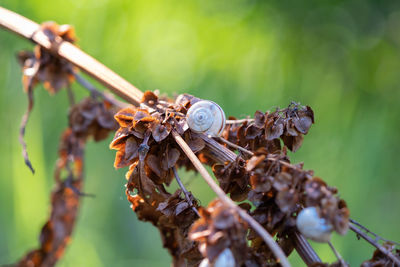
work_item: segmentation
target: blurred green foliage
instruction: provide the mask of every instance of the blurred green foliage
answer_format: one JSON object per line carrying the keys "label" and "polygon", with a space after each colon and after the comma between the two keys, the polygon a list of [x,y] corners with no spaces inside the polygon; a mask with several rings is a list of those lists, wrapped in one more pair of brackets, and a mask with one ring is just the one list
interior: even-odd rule
{"label": "blurred green foliage", "polygon": [[[385,237],[399,241],[400,199],[399,159],[400,105],[400,1],[322,1],[190,0],[186,1],[166,0],[135,1],[131,0],[0,0],[1,5],[39,22],[50,20],[75,25],[80,47],[143,90],[159,89],[163,93],[172,94],[185,92],[218,102],[228,114],[240,117],[262,110],[288,105],[292,100],[312,106],[316,115],[316,122],[305,139],[302,148],[292,158],[294,162],[305,161],[305,168],[316,170],[315,174],[337,187],[350,208],[352,217]],[[33,48],[30,43],[4,30],[0,30],[0,153],[0,263],[11,263],[38,244],[38,234],[49,213],[49,196],[53,183],[52,177],[60,133],[66,128],[68,103],[65,90],[52,97],[39,86],[35,90],[35,107],[27,129],[27,140],[29,152],[37,172],[33,177],[24,165],[18,138],[19,123],[27,102],[21,86],[21,73],[15,57],[16,51]],[[86,157],[87,162],[85,192],[97,194],[95,198],[84,198],[73,240],[59,266],[168,266],[171,258],[163,249],[156,229],[151,225],[137,221],[124,195],[124,170],[115,171],[113,167],[114,152],[108,149],[109,140],[98,144],[90,143],[87,148]],[[352,232],[345,237],[335,236],[332,243],[353,266],[372,255],[373,248],[363,241],[358,241]],[[205,204],[214,196],[201,179],[192,173],[186,173],[184,179],[191,182],[189,188]],[[334,261],[334,257],[327,245],[313,244],[322,258],[327,261]],[[81,98],[87,94],[75,84],[73,88]],[[302,266],[295,254],[290,258],[295,266]]]}

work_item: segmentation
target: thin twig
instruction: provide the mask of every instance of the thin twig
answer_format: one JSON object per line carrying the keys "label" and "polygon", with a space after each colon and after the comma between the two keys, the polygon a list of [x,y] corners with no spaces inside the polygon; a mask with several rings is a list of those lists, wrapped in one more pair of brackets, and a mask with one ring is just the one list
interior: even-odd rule
{"label": "thin twig", "polygon": [[372,245],[373,246],[380,250],[380,251],[388,257],[395,263],[399,266],[400,266],[400,259],[394,255],[391,251],[389,251],[384,247],[370,237],[361,230],[357,228],[354,224],[351,223],[350,225],[350,229],[357,234],[357,236],[362,238]]}
{"label": "thin twig", "polygon": [[70,105],[71,106],[75,105],[75,97],[71,87],[69,83],[67,86],[67,92]]}
{"label": "thin twig", "polygon": [[226,120],[226,124],[240,124],[246,122],[251,122],[255,120],[253,119],[241,119],[237,120]]}
{"label": "thin twig", "polygon": [[269,247],[283,267],[289,267],[290,265],[283,251],[277,244],[271,235],[256,221],[245,211],[238,207],[225,193],[215,182],[200,161],[187,144],[184,140],[176,131],[172,131],[172,135],[177,143],[181,148],[197,170],[210,187],[217,195],[223,202],[233,209],[235,209],[242,218],[245,221],[257,232]]}
{"label": "thin twig", "polygon": [[254,153],[244,148],[229,141],[222,137],[216,137],[216,139],[226,144],[231,147],[236,149],[249,155],[252,156],[254,155]]}
{"label": "thin twig", "polygon": [[329,240],[328,244],[338,260],[340,262],[341,266],[346,267],[348,267],[348,265],[341,256],[339,252],[338,252],[330,241]]}
{"label": "thin twig", "polygon": [[400,243],[386,239],[376,234],[367,228],[356,221],[352,219],[350,219],[350,222],[361,229],[362,230],[363,230],[368,234],[370,234],[376,238],[374,239],[385,241],[383,242],[388,242],[398,246],[400,246]]}
{"label": "thin twig", "polygon": [[194,212],[200,217],[200,215],[198,211],[194,206],[190,197],[189,193],[183,184],[178,174],[178,172],[175,166],[172,169],[175,176],[176,180],[178,184],[182,190],[185,196],[186,200]]}
{"label": "thin twig", "polygon": [[33,91],[32,80],[30,79],[27,89],[28,101],[28,106],[26,111],[22,118],[20,126],[19,137],[19,141],[22,146],[22,152],[25,163],[29,168],[34,175],[35,171],[29,158],[28,152],[27,151],[27,147],[26,143],[24,139],[26,126],[28,122],[30,114],[33,108],[34,103],[33,96]]}
{"label": "thin twig", "polygon": [[[216,137],[216,139],[226,144],[231,147],[236,149],[247,154],[251,156],[254,156],[254,153],[251,151],[244,148],[229,141],[222,137]],[[301,169],[300,169],[296,166],[290,163],[286,162],[282,160],[269,157],[265,158],[270,161],[274,161],[293,169],[298,170],[303,170]]]}
{"label": "thin twig", "polygon": [[114,98],[111,97],[95,88],[89,81],[85,79],[80,75],[76,73],[73,73],[75,77],[77,82],[83,87],[89,91],[89,92],[95,96],[99,96],[114,105],[120,108],[123,108],[127,106],[127,104],[123,102],[119,101]]}
{"label": "thin twig", "polygon": [[298,253],[303,260],[306,264],[308,266],[310,266],[315,263],[321,263],[322,261],[304,236],[296,230],[289,236],[294,240],[294,245]]}

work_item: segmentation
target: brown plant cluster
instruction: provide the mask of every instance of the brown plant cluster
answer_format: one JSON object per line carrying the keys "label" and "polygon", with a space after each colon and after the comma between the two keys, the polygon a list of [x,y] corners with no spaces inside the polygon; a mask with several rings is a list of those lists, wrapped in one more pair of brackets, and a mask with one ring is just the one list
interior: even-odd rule
{"label": "brown plant cluster", "polygon": [[226,205],[221,200],[213,200],[206,209],[200,208],[200,218],[193,225],[190,232],[190,238],[198,242],[199,244],[199,250],[205,259],[204,261],[211,265],[216,263],[216,261],[225,261],[227,266],[229,262],[234,262],[236,266],[243,266],[247,260],[247,265],[251,266],[248,259],[250,250],[248,248],[246,239],[248,228],[246,223],[242,221],[242,220],[235,210]]}
{"label": "brown plant cluster", "polygon": [[[200,253],[212,264],[225,249],[232,251],[238,266],[264,266],[278,264],[270,250],[256,233],[251,230],[248,235],[238,217],[219,201],[213,202],[207,210],[200,209],[201,219],[195,223],[196,215],[190,208],[190,204],[180,195],[180,191],[170,194],[167,189],[174,176],[173,168],[185,166],[191,169],[191,165],[171,136],[172,131],[179,133],[204,163],[210,165],[222,188],[235,201],[251,201],[240,205],[270,233],[277,238],[278,243],[288,255],[293,251],[294,245],[289,234],[296,229],[296,216],[305,207],[316,207],[319,213],[338,233],[343,234],[347,231],[349,214],[345,202],[337,197],[337,190],[327,185],[319,178],[313,176],[313,171],[302,170],[302,164],[291,165],[287,153],[287,148],[293,151],[297,150],[314,121],[312,108],[293,103],[285,109],[264,113],[257,111],[253,120],[227,125],[223,135],[228,140],[248,150],[252,156],[240,153],[235,160],[221,164],[210,156],[210,151],[201,137],[186,127],[186,114],[191,105],[200,100],[190,95],[180,95],[174,102],[168,99],[161,99],[152,92],[145,92],[140,108],[129,107],[119,111],[115,116],[120,126],[109,148],[117,150],[114,166],[118,168],[129,166],[129,170],[126,175],[127,183],[127,196],[140,220],[152,222],[160,231],[164,244],[168,248],[174,259],[175,266],[185,266],[180,264],[184,262],[190,266],[199,264],[199,252],[194,247],[194,243],[187,243],[189,226],[193,224],[191,238],[200,242]],[[175,196],[173,208],[183,205],[191,216],[185,216],[184,223],[176,218],[177,212],[173,209],[168,213],[162,212],[166,203],[170,203],[171,196]],[[217,227],[221,218],[225,215],[229,217],[228,221],[236,226],[225,231]],[[170,229],[173,224],[173,233],[166,231],[166,224]],[[237,255],[236,251],[242,251],[243,257]],[[246,240],[250,241],[249,248]],[[240,249],[232,247],[238,245]]]}
{"label": "brown plant cluster", "polygon": [[[43,83],[43,86],[52,94],[57,93],[62,88],[69,86],[74,79],[73,71],[76,71],[71,63],[54,55],[49,51],[39,45],[35,45],[34,52],[28,51],[23,51],[18,54],[18,58],[23,70],[23,84],[26,92],[36,85],[38,83]],[[65,41],[73,43],[76,41],[75,30],[69,25],[59,25],[54,22],[45,22],[40,26],[40,31],[44,33],[53,44],[60,41]]]}
{"label": "brown plant cluster", "polygon": [[[392,259],[390,259],[387,255],[383,253],[378,249],[376,249],[373,254],[372,258],[363,262],[360,267],[394,267],[399,266],[394,263]],[[396,249],[396,245],[389,242],[383,243],[383,247],[387,250],[392,252],[394,256],[400,259],[400,250]]]}
{"label": "brown plant cluster", "polygon": [[[159,98],[153,92],[145,92],[141,108],[128,107],[119,111],[115,116],[120,126],[109,148],[117,150],[114,166],[118,168],[129,166],[129,170],[126,175],[127,183],[126,194],[140,220],[149,221],[158,228],[162,237],[164,246],[168,249],[173,257],[176,266],[183,266],[185,261],[197,263],[201,258],[194,243],[187,238],[189,228],[197,216],[187,201],[181,197],[181,191],[179,190],[172,194],[167,191],[165,186],[170,184],[174,176],[173,169],[183,154],[172,138],[171,131],[176,131],[181,134],[185,134],[185,114],[190,103],[197,100],[193,97],[172,104]],[[194,147],[205,147],[201,139],[192,137],[189,132],[185,138]],[[197,202],[192,198],[192,205],[197,208]]]}
{"label": "brown plant cluster", "polygon": [[[309,106],[303,107],[296,103],[292,102],[286,109],[278,109],[273,112],[266,112],[256,111],[254,115],[254,120],[227,126],[223,134],[223,137],[228,140],[252,151],[255,151],[259,148],[265,148],[270,152],[274,152],[281,149],[281,144],[278,139],[281,139],[287,148],[294,152],[298,150],[303,141],[303,135],[307,134],[311,126],[314,122],[314,114],[312,110]],[[234,120],[235,118],[231,117],[230,119]]]}
{"label": "brown plant cluster", "polygon": [[72,232],[74,228],[80,202],[80,198],[85,194],[81,192],[83,184],[84,157],[84,149],[88,138],[93,137],[94,141],[99,141],[105,138],[109,132],[116,129],[116,123],[112,116],[115,114],[115,108],[106,102],[95,100],[91,98],[86,98],[79,103],[71,107],[69,118],[69,126],[62,135],[59,147],[58,158],[54,175],[56,184],[51,196],[51,212],[49,220],[44,224],[40,236],[40,245],[38,249],[33,250],[17,263],[17,266],[24,267],[47,267],[54,266],[62,256],[67,245],[70,241]]}
{"label": "brown plant cluster", "polygon": [[[310,107],[305,107],[292,103],[288,108],[270,113],[257,111],[254,117],[254,121],[228,125],[223,134],[226,139],[249,150],[253,156],[243,154],[241,158],[247,158],[224,164],[214,164],[213,169],[214,173],[218,179],[223,190],[230,195],[233,200],[240,201],[247,199],[251,201],[255,209],[249,211],[252,216],[272,234],[277,236],[278,240],[284,251],[288,254],[293,250],[293,245],[288,234],[295,229],[297,215],[304,207],[316,207],[321,218],[324,218],[333,229],[340,234],[345,234],[349,226],[349,212],[344,201],[338,198],[336,189],[327,185],[324,181],[317,177],[313,177],[313,171],[302,170],[302,164],[290,164],[286,148],[296,151],[302,143],[303,137],[308,131],[314,121],[314,115]],[[264,262],[270,261],[272,255],[259,236],[252,231],[248,237],[252,242],[252,246],[264,260]]]}

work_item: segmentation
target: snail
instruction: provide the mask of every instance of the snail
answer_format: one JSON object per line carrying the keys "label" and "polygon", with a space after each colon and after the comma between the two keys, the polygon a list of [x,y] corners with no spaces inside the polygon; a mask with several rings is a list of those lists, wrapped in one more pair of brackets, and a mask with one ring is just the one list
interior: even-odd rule
{"label": "snail", "polygon": [[212,101],[205,100],[201,100],[192,105],[189,109],[186,116],[188,125],[191,130],[198,133],[204,133],[214,137],[219,136],[222,132],[225,126],[225,115],[223,110],[219,105]]}
{"label": "snail", "polygon": [[235,259],[230,249],[229,248],[225,248],[218,256],[214,261],[212,264],[207,258],[203,259],[199,266],[200,267],[235,267],[236,265]]}
{"label": "snail", "polygon": [[298,215],[296,220],[296,224],[299,231],[307,238],[317,242],[329,242],[330,238],[331,238],[332,226],[326,222],[327,221],[319,216],[316,207],[309,207],[302,210]]}

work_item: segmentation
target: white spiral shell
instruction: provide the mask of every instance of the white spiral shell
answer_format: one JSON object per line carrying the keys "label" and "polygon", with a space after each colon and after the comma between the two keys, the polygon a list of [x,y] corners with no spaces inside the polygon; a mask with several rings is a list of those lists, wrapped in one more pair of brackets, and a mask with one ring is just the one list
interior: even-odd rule
{"label": "white spiral shell", "polygon": [[299,231],[307,238],[317,242],[329,242],[331,236],[332,230],[332,226],[327,223],[325,219],[319,217],[316,207],[309,207],[302,210],[298,215],[296,221],[296,225]]}
{"label": "white spiral shell", "polygon": [[197,102],[190,107],[186,115],[187,119],[187,123],[190,129],[195,132],[200,133],[204,133],[208,135],[215,136],[219,136],[222,132],[225,126],[225,121],[226,121],[224,112],[220,106],[212,101],[206,100],[202,100]]}

